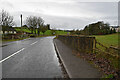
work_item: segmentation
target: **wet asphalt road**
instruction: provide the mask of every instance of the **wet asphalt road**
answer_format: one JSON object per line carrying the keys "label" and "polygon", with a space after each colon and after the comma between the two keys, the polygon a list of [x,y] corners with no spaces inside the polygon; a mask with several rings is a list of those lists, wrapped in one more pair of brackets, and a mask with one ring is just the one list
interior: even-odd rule
{"label": "wet asphalt road", "polygon": [[2,47],[2,65],[2,77],[5,78],[53,78],[58,77],[56,78],[62,77],[62,74],[61,69],[59,65],[58,59],[54,48],[53,39],[55,37],[43,37],[39,38],[32,38],[24,40],[11,42],[9,43],[5,43],[6,46]]}

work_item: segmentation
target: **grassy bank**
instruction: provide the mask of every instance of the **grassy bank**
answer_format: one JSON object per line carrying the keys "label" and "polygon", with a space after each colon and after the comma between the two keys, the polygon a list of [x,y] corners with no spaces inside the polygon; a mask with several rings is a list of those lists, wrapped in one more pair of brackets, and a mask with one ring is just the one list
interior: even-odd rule
{"label": "grassy bank", "polygon": [[22,28],[24,29],[19,28],[15,28],[16,31],[21,31],[30,33],[32,32],[28,29],[26,29]]}
{"label": "grassy bank", "polygon": [[92,35],[96,37],[96,40],[107,47],[114,46],[114,47],[118,47],[118,33],[114,34],[106,35]]}
{"label": "grassy bank", "polygon": [[[44,35],[53,35],[54,32],[54,35],[64,35],[68,33],[69,32],[67,32],[63,30],[53,30],[55,31],[51,30],[48,30],[44,32]],[[31,30],[26,28],[21,28],[23,29],[19,28],[15,28],[16,31],[21,31],[29,33],[31,33]],[[43,32],[40,32],[40,35],[43,35]],[[38,35],[37,29],[36,32]],[[33,31],[33,33],[34,33],[34,32]]]}
{"label": "grassy bank", "polygon": [[[116,71],[117,72],[119,67],[118,64],[119,62],[118,57],[115,56],[120,56],[118,54],[118,50],[114,50],[110,48],[110,46],[117,47],[118,47],[118,33],[114,34],[104,35],[92,35],[95,37],[97,41],[98,42],[104,45],[105,46],[102,46],[98,44],[96,44],[96,47],[101,51],[96,51],[96,58],[100,59],[98,60],[102,59],[104,59],[100,61],[105,62],[106,59],[107,63],[109,63],[107,66],[106,64],[105,66],[106,63],[104,63],[104,68],[105,67],[109,66],[108,65],[111,66],[111,68],[112,70],[110,71],[114,71],[110,73],[109,70],[110,72],[109,68],[107,71],[107,69],[105,70],[107,74],[108,73],[110,75],[116,75]],[[107,46],[107,50],[106,48]]]}

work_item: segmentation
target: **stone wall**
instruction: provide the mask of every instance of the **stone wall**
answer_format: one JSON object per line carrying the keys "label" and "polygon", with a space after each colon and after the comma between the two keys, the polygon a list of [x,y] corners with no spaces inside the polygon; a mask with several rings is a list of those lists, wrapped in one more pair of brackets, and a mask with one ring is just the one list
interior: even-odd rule
{"label": "stone wall", "polygon": [[60,41],[61,39],[61,41],[69,46],[74,49],[80,52],[85,53],[89,53],[93,52],[93,50],[95,47],[95,37],[79,36],[75,36],[65,35],[59,35],[57,36]]}

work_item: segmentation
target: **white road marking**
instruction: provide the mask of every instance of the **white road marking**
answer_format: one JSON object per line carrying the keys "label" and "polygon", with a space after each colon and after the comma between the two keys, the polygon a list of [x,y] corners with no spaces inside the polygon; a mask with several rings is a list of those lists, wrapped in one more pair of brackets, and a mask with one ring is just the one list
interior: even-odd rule
{"label": "white road marking", "polygon": [[35,42],[29,45],[32,45],[38,42],[37,40],[36,42]]}
{"label": "white road marking", "polygon": [[0,61],[0,63],[1,63],[12,57],[25,49],[26,48],[23,48],[18,51],[7,57]]}

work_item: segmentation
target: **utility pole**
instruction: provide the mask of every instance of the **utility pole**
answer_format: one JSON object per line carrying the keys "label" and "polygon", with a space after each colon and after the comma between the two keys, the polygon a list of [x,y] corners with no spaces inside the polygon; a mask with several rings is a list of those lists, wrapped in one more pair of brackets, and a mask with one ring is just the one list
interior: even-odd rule
{"label": "utility pole", "polygon": [[23,39],[23,35],[22,26],[22,14],[20,15],[21,21],[21,26],[22,36],[21,36]]}
{"label": "utility pole", "polygon": [[20,15],[21,19],[21,28],[22,26],[22,14]]}

